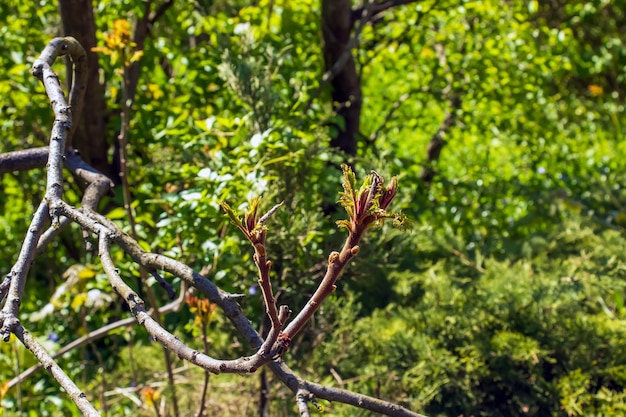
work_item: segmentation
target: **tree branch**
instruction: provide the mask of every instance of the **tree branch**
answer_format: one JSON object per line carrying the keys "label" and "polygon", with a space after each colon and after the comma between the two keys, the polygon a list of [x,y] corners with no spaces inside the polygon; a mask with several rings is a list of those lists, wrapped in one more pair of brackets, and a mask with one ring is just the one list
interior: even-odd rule
{"label": "tree branch", "polygon": [[[182,263],[163,255],[144,251],[135,240],[120,230],[113,222],[96,212],[98,203],[103,195],[112,188],[110,180],[83,162],[71,148],[66,151],[65,145],[71,130],[72,115],[56,76],[49,67],[57,56],[70,53],[76,63],[80,45],[72,38],[57,38],[50,42],[36,63],[33,72],[44,84],[55,114],[48,156],[48,173],[45,196],[34,215],[19,256],[9,275],[0,285],[0,297],[7,294],[7,300],[0,314],[0,334],[6,342],[13,332],[65,389],[84,415],[95,416],[99,414],[83,394],[55,363],[53,359],[24,329],[18,319],[18,313],[28,271],[36,254],[54,235],[54,230],[42,237],[45,224],[52,217],[54,229],[65,223],[75,222],[85,230],[98,236],[100,260],[114,290],[124,298],[135,318],[149,333],[152,337],[184,359],[214,373],[226,372],[239,373],[253,372],[266,363],[295,394],[299,409],[306,416],[308,412],[307,401],[314,401],[315,397],[344,403],[392,416],[420,416],[402,407],[377,399],[343,390],[326,387],[300,379],[279,360],[272,360],[288,346],[290,337],[298,333],[323,301],[335,289],[334,285],[342,269],[359,251],[358,241],[368,226],[384,218],[397,217],[384,212],[398,190],[395,177],[387,189],[379,174],[372,173],[358,191],[354,187],[354,174],[344,167],[344,190],[342,201],[351,218],[342,224],[350,232],[341,252],[330,253],[327,273],[310,301],[281,334],[280,330],[287,319],[289,311],[285,305],[276,310],[269,280],[269,262],[266,258],[264,223],[275,209],[258,219],[255,213],[247,231],[254,234],[255,261],[259,270],[260,280],[266,281],[264,292],[266,306],[273,328],[264,340],[252,326],[236,301],[237,296],[223,291],[212,282]],[[237,330],[258,351],[251,356],[230,360],[215,359],[186,345],[162,327],[146,309],[143,300],[127,285],[114,265],[110,250],[112,244],[116,244],[138,264],[150,271],[164,270],[195,287],[221,308]],[[63,181],[62,170],[64,158],[71,171],[87,185],[80,210],[63,202]],[[105,326],[97,335],[104,334],[111,328]]]}
{"label": "tree branch", "polygon": [[36,340],[30,333],[29,334],[19,322],[12,330],[19,340],[23,343],[26,348],[32,352],[42,365],[57,381],[70,397],[84,416],[91,417],[99,417],[100,414],[87,399],[85,395],[64,372],[41,345]]}
{"label": "tree branch", "polygon": [[[52,355],[52,359],[56,359],[73,350],[79,347],[106,336],[111,332],[116,329],[137,324],[137,320],[133,317],[119,320],[94,330],[64,346]],[[8,387],[9,389],[26,380],[36,372],[42,368],[43,364],[38,364],[31,367],[9,381]],[[181,291],[179,297],[174,301],[159,308],[160,315],[179,310],[184,301],[186,291]],[[155,309],[151,309],[148,314],[152,315]]]}
{"label": "tree branch", "polygon": [[[372,19],[376,18],[380,14],[390,9],[398,6],[412,3],[416,3],[421,0],[386,0],[388,1],[377,2],[372,5],[371,10]],[[362,13],[365,7],[360,7],[352,11],[352,17],[353,21],[356,21]]]}
{"label": "tree branch", "polygon": [[48,160],[48,147],[39,147],[0,154],[0,174],[2,174],[14,171],[22,171],[45,167]]}

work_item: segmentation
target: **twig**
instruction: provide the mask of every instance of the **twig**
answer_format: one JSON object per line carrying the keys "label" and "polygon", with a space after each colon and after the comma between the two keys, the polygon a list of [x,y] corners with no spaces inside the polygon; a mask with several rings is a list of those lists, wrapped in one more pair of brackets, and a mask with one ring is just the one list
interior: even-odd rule
{"label": "twig", "polygon": [[284,362],[274,361],[268,365],[276,375],[282,381],[295,393],[304,390],[308,391],[312,396],[330,401],[334,401],[351,405],[389,416],[398,417],[426,417],[426,416],[413,412],[401,406],[382,400],[364,395],[341,389],[329,387],[302,379],[295,374]]}
{"label": "twig", "polygon": [[16,171],[30,170],[36,168],[44,168],[48,160],[48,147],[39,147],[0,154],[0,174]]}
{"label": "twig", "polygon": [[[104,337],[114,330],[123,327],[129,326],[138,323],[133,316],[128,318],[119,320],[99,328],[77,339],[60,349],[51,356],[56,359],[71,351],[91,341]],[[9,389],[21,382],[27,379],[33,374],[42,368],[42,364],[36,364],[9,381]],[[163,306],[159,310],[160,314],[166,314],[173,311],[177,311],[184,301],[185,291],[181,291],[179,297],[173,302]],[[150,310],[147,314],[153,314],[154,310]]]}
{"label": "twig", "polygon": [[[372,19],[376,17],[380,14],[387,10],[397,6],[409,4],[418,2],[420,0],[386,0],[388,1],[377,2],[371,7],[371,11]],[[361,7],[356,9],[352,11],[352,17],[353,21],[356,21],[362,13],[365,7]]]}
{"label": "twig", "polygon": [[259,273],[258,283],[261,289],[267,314],[270,320],[271,327],[263,344],[259,349],[259,354],[272,357],[282,354],[289,344],[289,337],[285,338],[281,330],[291,313],[288,307],[283,305],[277,310],[270,277],[271,262],[266,258],[266,244],[267,230],[265,224],[271,215],[275,213],[283,204],[282,202],[276,205],[260,218],[258,211],[260,197],[256,197],[250,202],[250,206],[242,221],[225,201],[220,204],[231,220],[242,232],[253,246],[255,253],[253,257]]}
{"label": "twig", "polygon": [[[209,382],[210,380],[210,374],[208,370],[205,370],[204,375],[203,385],[201,397],[198,409],[194,417],[202,417],[204,411]],[[208,355],[209,347],[207,331],[207,327],[208,323],[202,323],[202,332],[204,349],[204,353]]]}
{"label": "twig", "polygon": [[149,270],[150,273],[164,290],[166,291],[170,300],[174,299],[176,296],[176,294],[173,286],[166,281],[160,276],[156,270]]}
{"label": "twig", "polygon": [[308,405],[310,393],[303,389],[299,389],[296,394],[296,402],[300,416],[301,417],[311,417],[310,411]]}
{"label": "twig", "polygon": [[371,134],[369,138],[369,142],[371,143],[375,142],[382,131],[392,119],[396,110],[410,97],[410,93],[404,93],[399,99],[394,102],[388,112],[383,121],[375,131]]}
{"label": "twig", "polygon": [[87,399],[85,395],[63,371],[54,360],[29,332],[26,331],[19,321],[13,328],[13,332],[26,348],[32,352],[42,365],[55,379],[67,393],[80,410],[83,416],[92,417],[100,417],[99,413]]}
{"label": "twig", "polygon": [[[139,60],[134,63],[123,61],[121,126],[118,136],[120,169],[119,176],[121,181],[124,206],[130,225],[132,239],[138,240],[135,216],[132,205],[129,181],[129,172],[127,156],[128,148],[128,139],[130,124],[130,115],[141,68]],[[144,5],[144,16],[136,25],[133,37],[137,50],[143,49],[144,43],[149,31],[150,23],[150,10],[152,6],[152,1],[146,1]],[[179,413],[176,391],[172,369],[172,360],[168,351],[163,347],[163,352],[174,409],[174,415],[178,417]],[[144,286],[148,276],[145,268],[140,267],[140,275],[137,282],[140,293],[145,289],[149,301],[156,309],[157,299],[151,286]],[[154,319],[162,326],[162,321],[157,309]],[[156,274],[155,278],[163,287],[167,288]],[[172,297],[173,289],[167,293]]]}
{"label": "twig", "polygon": [[8,275],[10,282],[5,305],[0,313],[0,335],[5,342],[8,342],[10,335],[15,329],[18,324],[18,313],[22,298],[27,275],[35,256],[36,246],[43,229],[45,223],[49,218],[47,202],[42,201],[34,216],[21,249],[18,259]]}
{"label": "twig", "polygon": [[158,6],[156,10],[149,15],[148,33],[149,33],[154,25],[161,17],[173,4],[173,0],[166,0]]}

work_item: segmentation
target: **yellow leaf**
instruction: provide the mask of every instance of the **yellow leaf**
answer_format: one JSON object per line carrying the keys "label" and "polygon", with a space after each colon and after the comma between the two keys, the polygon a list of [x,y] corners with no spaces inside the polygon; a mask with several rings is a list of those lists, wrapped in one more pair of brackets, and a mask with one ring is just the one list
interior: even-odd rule
{"label": "yellow leaf", "polygon": [[420,52],[420,56],[421,58],[425,58],[427,59],[435,57],[435,54],[433,50],[429,48],[426,47],[422,49],[422,51]]}
{"label": "yellow leaf", "polygon": [[96,276],[97,272],[93,270],[88,268],[84,268],[79,271],[78,276],[81,279],[90,279]]}
{"label": "yellow leaf", "polygon": [[592,84],[593,85],[589,85],[587,88],[591,96],[596,97],[602,94],[603,92],[603,87],[601,86]]}
{"label": "yellow leaf", "polygon": [[74,297],[71,303],[71,307],[74,311],[78,311],[84,305],[88,298],[88,295],[85,293],[81,293]]}
{"label": "yellow leaf", "polygon": [[9,389],[9,381],[7,381],[1,384],[0,385],[0,401],[2,401]]}
{"label": "yellow leaf", "polygon": [[92,47],[91,50],[93,52],[99,53],[98,52],[102,53],[106,55],[110,55],[114,52],[112,50],[106,47]]}
{"label": "yellow leaf", "polygon": [[155,402],[160,398],[160,393],[150,387],[146,387],[142,392],[142,398],[143,396],[145,402],[149,407],[153,407]]}
{"label": "yellow leaf", "polygon": [[143,55],[143,51],[139,50],[140,51],[135,51],[130,59],[130,63],[133,63],[139,61]]}
{"label": "yellow leaf", "polygon": [[163,97],[163,93],[158,84],[150,83],[147,86],[153,98],[153,99],[158,100],[162,97]]}

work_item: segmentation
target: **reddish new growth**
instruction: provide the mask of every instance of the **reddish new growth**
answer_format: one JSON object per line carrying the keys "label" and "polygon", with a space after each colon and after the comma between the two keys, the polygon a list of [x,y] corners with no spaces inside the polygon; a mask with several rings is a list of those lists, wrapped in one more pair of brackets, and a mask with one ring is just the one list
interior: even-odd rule
{"label": "reddish new growth", "polygon": [[397,177],[392,178],[389,185],[385,185],[384,178],[373,171],[357,190],[355,174],[347,165],[343,165],[343,189],[339,201],[348,214],[348,219],[339,221],[338,225],[345,228],[350,232],[341,252],[331,252],[328,259],[328,268],[324,277],[318,288],[304,308],[281,333],[280,329],[285,325],[290,312],[286,306],[281,306],[280,312],[277,311],[269,277],[271,263],[267,260],[265,244],[267,232],[265,222],[282,204],[276,205],[266,214],[259,218],[258,211],[259,197],[252,200],[243,220],[225,203],[221,205],[232,221],[244,234],[254,247],[255,252],[254,259],[259,271],[259,284],[262,290],[267,311],[272,323],[272,328],[265,343],[271,346],[270,352],[279,356],[289,347],[293,338],[302,328],[320,306],[324,299],[334,291],[336,282],[343,268],[359,251],[358,243],[364,231],[371,226],[381,224],[384,219],[392,219],[396,225],[403,225],[405,220],[403,214],[386,211],[397,192]]}
{"label": "reddish new growth", "polygon": [[267,229],[265,225],[266,221],[281,207],[283,203],[278,204],[261,217],[259,217],[258,207],[259,208],[260,197],[256,197],[251,200],[249,209],[245,212],[243,221],[228,204],[224,202],[220,203],[221,206],[230,218],[232,223],[239,228],[256,249],[261,245],[265,246],[266,235]]}
{"label": "reddish new growth", "polygon": [[386,211],[396,194],[398,184],[397,177],[392,177],[390,184],[386,187],[384,183],[384,178],[374,171],[366,178],[360,188],[356,191],[356,180],[354,172],[346,165],[342,165],[344,179],[343,186],[344,190],[341,194],[339,202],[345,209],[349,216],[349,220],[341,220],[337,222],[338,225],[345,228],[352,233],[358,233],[359,235],[372,224],[377,225],[384,219],[392,219],[396,225],[403,225],[405,221],[405,217],[399,213],[392,213]]}
{"label": "reddish new growth", "polygon": [[329,255],[327,271],[317,290],[303,309],[283,332],[292,338],[297,334],[320,306],[323,301],[336,289],[335,283],[344,267],[360,250],[358,244],[364,231],[371,226],[381,224],[384,219],[392,219],[396,225],[403,225],[405,220],[403,214],[386,211],[397,192],[397,177],[393,177],[389,186],[385,186],[384,179],[374,171],[365,179],[357,191],[355,173],[346,165],[342,165],[344,179],[343,188],[339,202],[345,209],[349,218],[337,222],[339,226],[347,229],[349,233],[341,252],[333,252]]}
{"label": "reddish new growth", "polygon": [[287,320],[291,312],[286,306],[276,307],[276,301],[273,291],[270,279],[270,274],[271,262],[267,260],[265,242],[266,244],[267,230],[265,224],[271,215],[272,215],[281,207],[283,203],[276,205],[261,217],[258,210],[260,197],[257,197],[251,200],[249,209],[245,212],[243,220],[231,209],[229,205],[223,202],[221,205],[235,226],[237,226],[251,243],[255,251],[254,258],[259,274],[258,283],[261,289],[265,304],[267,313],[270,319],[272,325],[265,342],[261,350],[265,352],[284,351],[280,346],[271,347],[277,342],[281,329]]}

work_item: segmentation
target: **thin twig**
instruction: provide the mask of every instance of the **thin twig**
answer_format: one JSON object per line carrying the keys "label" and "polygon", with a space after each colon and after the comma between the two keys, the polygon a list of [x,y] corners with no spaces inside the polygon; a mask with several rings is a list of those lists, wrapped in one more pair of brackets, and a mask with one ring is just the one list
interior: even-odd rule
{"label": "thin twig", "polygon": [[[200,401],[198,409],[194,417],[202,417],[204,411],[209,382],[210,380],[210,374],[208,370],[205,370],[204,374],[204,378],[202,392]],[[209,349],[209,345],[207,331],[207,323],[202,323],[202,332],[204,349],[204,353],[208,354]]]}
{"label": "thin twig", "polygon": [[[137,324],[136,318],[132,317],[119,320],[94,330],[66,345],[53,354],[52,357],[56,359],[73,350],[87,343],[104,337],[116,329]],[[9,381],[9,389],[32,376],[36,372],[42,368],[42,364],[37,364],[24,371]],[[185,291],[181,291],[179,297],[174,301],[159,308],[160,314],[166,314],[173,311],[178,311],[184,300]],[[150,310],[147,314],[153,314],[155,310]]]}
{"label": "thin twig", "polygon": [[[385,11],[398,6],[413,3],[420,1],[421,0],[388,0],[374,3],[371,9],[372,20],[377,17],[377,16]],[[358,19],[361,15],[364,7],[356,9],[352,11],[352,19],[354,20]]]}
{"label": "thin twig", "polygon": [[383,121],[375,131],[371,134],[369,138],[369,142],[371,143],[375,142],[382,131],[392,119],[396,110],[410,97],[410,93],[405,93],[397,100],[393,103]]}
{"label": "thin twig", "polygon": [[[273,361],[267,353],[277,352],[284,340],[279,338],[280,327],[287,319],[290,310],[283,305],[273,316],[279,326],[263,340],[254,329],[236,301],[237,297],[221,290],[213,283],[184,264],[160,254],[145,252],[133,238],[123,232],[110,220],[96,212],[97,198],[91,200],[79,210],[62,201],[62,171],[65,143],[71,124],[71,116],[56,77],[45,59],[36,61],[35,73],[43,81],[56,113],[49,153],[49,166],[46,196],[35,213],[17,261],[10,274],[7,302],[0,314],[1,332],[7,339],[10,332],[15,333],[25,346],[31,350],[42,364],[68,393],[84,415],[97,416],[97,412],[75,385],[62,371],[47,352],[25,331],[16,315],[24,289],[25,278],[36,251],[45,223],[51,216],[56,223],[65,218],[98,236],[100,259],[112,286],[127,302],[135,318],[153,338],[182,358],[212,372],[248,373],[269,362],[272,370],[294,393],[309,392],[308,401],[314,401],[316,397],[339,402],[391,416],[420,416],[403,407],[348,391],[328,387],[302,380],[279,360]],[[146,310],[144,302],[122,279],[111,258],[110,247],[114,242],[137,263],[148,270],[163,270],[192,285],[221,307],[226,316],[250,345],[259,348],[254,355],[231,360],[219,360],[190,348],[164,329]],[[382,187],[382,178],[376,175],[355,206],[356,215],[348,226],[349,235],[342,251],[330,253],[327,273],[310,302],[284,332],[287,338],[297,333],[319,306],[320,302],[334,290],[334,283],[347,262],[359,252],[358,242],[367,225],[375,221],[377,217],[367,208],[374,198],[379,199],[379,213],[384,210],[395,194],[395,182],[388,190]],[[44,51],[42,57],[56,56],[71,50],[72,39],[55,39]],[[269,266],[259,246],[259,264],[268,267],[259,276],[269,281]],[[100,192],[107,188],[106,180],[101,178],[101,188],[93,191],[95,197],[101,196]],[[85,180],[91,184],[98,181],[94,175]],[[269,290],[267,298],[274,298]]]}
{"label": "thin twig", "polygon": [[300,388],[296,394],[296,402],[300,416],[301,417],[311,417],[310,410],[308,404],[310,393]]}
{"label": "thin twig", "polygon": [[87,399],[85,395],[63,371],[47,352],[41,344],[28,332],[24,328],[19,322],[13,329],[14,333],[29,351],[30,350],[43,366],[57,381],[70,397],[84,416],[89,417],[99,417],[100,414]]}

